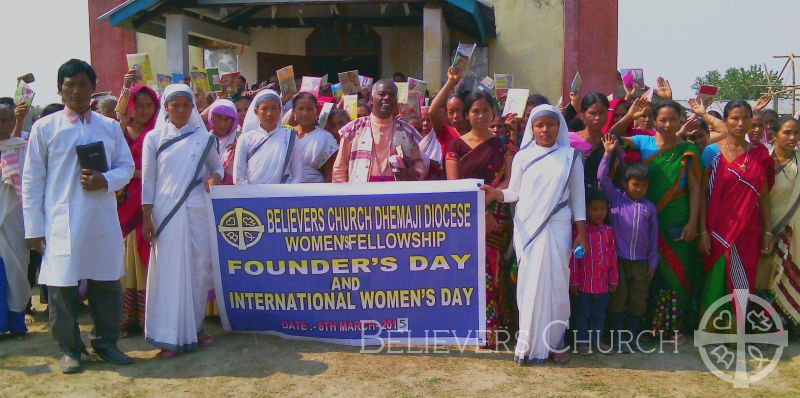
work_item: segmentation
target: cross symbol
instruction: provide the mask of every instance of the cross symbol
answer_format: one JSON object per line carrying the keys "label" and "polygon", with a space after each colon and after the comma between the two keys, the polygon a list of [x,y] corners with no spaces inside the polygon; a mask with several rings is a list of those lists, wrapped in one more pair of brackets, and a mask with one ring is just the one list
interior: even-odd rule
{"label": "cross symbol", "polygon": [[[264,231],[264,226],[259,223],[253,226],[245,226],[243,220],[245,215],[256,220],[259,220],[255,215],[240,208],[235,208],[232,215],[230,213],[220,221],[219,231],[231,244],[235,243],[227,239],[226,233],[231,232],[237,233],[238,238],[234,245],[240,250],[245,250],[257,242],[257,238],[252,239],[250,244],[246,243],[245,236],[254,233],[260,236]],[[225,223],[230,217],[234,217],[234,222],[233,226],[226,225]]]}
{"label": "cross symbol", "polygon": [[[747,344],[767,344],[781,347],[781,351],[777,352],[775,356],[779,357],[782,352],[782,348],[788,346],[788,336],[779,323],[777,332],[754,334],[745,334],[745,325],[747,310],[750,294],[748,289],[734,289],[734,294],[729,298],[724,298],[716,302],[708,309],[701,322],[700,328],[707,326],[709,315],[715,312],[720,307],[730,301],[734,302],[736,309],[736,334],[713,333],[700,330],[694,332],[694,345],[700,349],[708,345],[714,345],[730,343],[736,343],[736,353],[735,357],[736,365],[733,381],[733,388],[748,388],[752,377],[748,376],[746,363],[747,357],[746,348]],[[756,303],[761,305],[767,309],[772,309],[764,306],[763,300],[754,295]],[[774,317],[778,315],[774,311],[768,311]],[[710,371],[711,366],[707,363]]]}

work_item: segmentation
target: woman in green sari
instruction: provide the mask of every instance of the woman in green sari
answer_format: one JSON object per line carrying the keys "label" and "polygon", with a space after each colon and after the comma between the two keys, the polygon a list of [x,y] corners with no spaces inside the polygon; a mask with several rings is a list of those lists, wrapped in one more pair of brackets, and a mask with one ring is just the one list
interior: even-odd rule
{"label": "woman in green sari", "polygon": [[[683,334],[695,326],[698,318],[698,297],[703,284],[703,273],[698,254],[691,242],[696,238],[701,199],[701,173],[699,152],[695,145],[681,140],[677,135],[680,129],[688,127],[680,125],[680,117],[683,112],[682,106],[668,99],[654,106],[655,136],[643,135],[619,138],[640,152],[649,170],[649,186],[646,198],[656,205],[658,214],[659,232],[658,246],[660,258],[659,265],[651,286],[651,297],[654,301],[650,329],[655,333],[664,332],[668,335],[675,331],[679,345],[685,341]],[[646,112],[648,100],[640,97],[633,104],[626,115],[611,129],[610,133],[621,131]]]}

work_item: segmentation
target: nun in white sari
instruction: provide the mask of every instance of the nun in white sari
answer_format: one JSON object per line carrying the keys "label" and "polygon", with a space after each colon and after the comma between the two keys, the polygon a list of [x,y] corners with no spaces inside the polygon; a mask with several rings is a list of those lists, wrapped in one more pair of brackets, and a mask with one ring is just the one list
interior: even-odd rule
{"label": "nun in white sari", "polygon": [[280,97],[275,91],[267,89],[259,92],[251,103],[244,120],[242,128],[243,133],[238,139],[235,152],[233,176],[235,185],[250,184],[258,184],[301,183],[303,179],[303,153],[296,134],[293,130],[281,127],[282,105]]}
{"label": "nun in white sari", "polygon": [[519,310],[519,330],[514,360],[520,364],[543,363],[551,356],[556,363],[565,363],[570,359],[564,349],[563,339],[570,314],[569,289],[569,261],[572,249],[572,226],[574,221],[579,232],[574,245],[583,245],[585,234],[585,200],[583,168],[580,154],[570,147],[568,131],[565,121],[558,109],[550,105],[540,105],[533,109],[529,118],[520,151],[514,156],[509,187],[501,191],[486,185],[481,188],[486,191],[487,204],[497,199],[507,203],[517,202],[514,220],[514,245],[519,264],[517,291],[517,302]]}
{"label": "nun in white sari", "polygon": [[155,127],[144,139],[142,175],[143,236],[152,242],[146,293],[145,337],[148,342],[162,350],[161,357],[172,357],[178,352],[192,351],[197,345],[209,345],[214,341],[202,332],[208,291],[211,287],[211,251],[212,237],[208,229],[208,215],[206,207],[207,185],[219,184],[224,173],[213,135],[208,132],[193,102],[192,90],[182,83],[167,86],[163,95],[163,104]]}

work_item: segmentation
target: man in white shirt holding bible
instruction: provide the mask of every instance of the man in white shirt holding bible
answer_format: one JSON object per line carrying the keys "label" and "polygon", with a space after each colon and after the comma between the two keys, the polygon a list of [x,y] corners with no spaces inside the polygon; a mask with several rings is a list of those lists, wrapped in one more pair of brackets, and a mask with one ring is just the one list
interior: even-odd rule
{"label": "man in white shirt holding bible", "polygon": [[90,110],[91,95],[96,87],[96,73],[88,63],[73,58],[58,69],[58,89],[66,109],[38,120],[32,129],[23,171],[22,188],[25,235],[30,247],[43,255],[39,283],[48,286],[50,324],[53,336],[63,353],[59,365],[63,373],[76,373],[82,370],[81,355],[87,351],[80,335],[78,320],[80,302],[78,286],[80,280],[87,279],[89,307],[94,325],[90,338],[94,354],[107,362],[122,365],[129,364],[133,361],[117,348],[121,319],[122,296],[119,279],[125,274],[123,263],[123,239],[117,213],[115,191],[120,190],[128,183],[134,172],[135,165],[118,122]]}

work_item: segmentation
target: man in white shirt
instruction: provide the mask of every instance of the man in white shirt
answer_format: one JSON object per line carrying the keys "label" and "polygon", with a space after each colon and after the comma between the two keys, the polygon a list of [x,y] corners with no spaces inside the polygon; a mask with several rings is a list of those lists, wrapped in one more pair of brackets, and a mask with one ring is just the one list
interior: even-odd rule
{"label": "man in white shirt", "polygon": [[[117,214],[115,192],[127,185],[134,172],[134,163],[118,122],[90,110],[90,97],[96,86],[96,75],[89,63],[73,59],[60,66],[58,73],[58,88],[65,106],[64,110],[38,120],[33,126],[23,173],[22,188],[25,235],[31,248],[43,254],[39,283],[47,285],[49,290],[49,315],[52,333],[63,354],[59,366],[64,373],[75,373],[81,371],[81,354],[86,352],[77,321],[80,301],[77,283],[83,279],[88,280],[88,297],[94,328],[91,334],[91,345],[96,355],[107,362],[122,365],[133,361],[116,347],[120,329],[122,299],[119,279],[124,275],[122,235]],[[80,168],[76,146],[102,142],[108,171],[104,172]]]}

